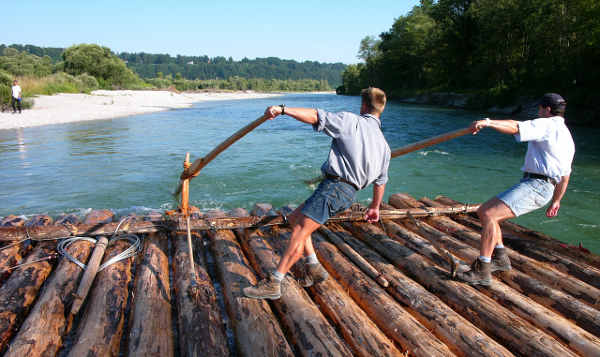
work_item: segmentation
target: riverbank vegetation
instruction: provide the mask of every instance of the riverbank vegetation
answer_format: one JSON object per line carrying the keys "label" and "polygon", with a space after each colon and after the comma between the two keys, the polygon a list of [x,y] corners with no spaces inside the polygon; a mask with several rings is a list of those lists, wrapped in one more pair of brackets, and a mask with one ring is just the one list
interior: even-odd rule
{"label": "riverbank vegetation", "polygon": [[424,93],[439,92],[467,93],[471,99],[470,106],[479,108],[512,103],[520,96],[533,97],[551,91],[562,93],[569,101],[569,109],[579,108],[586,112],[578,116],[581,121],[597,122],[600,105],[597,99],[600,80],[600,20],[600,3],[596,0],[422,0],[411,12],[396,19],[391,28],[377,37],[366,36],[361,43],[358,55],[365,62],[348,66],[343,74],[343,84],[338,89],[339,93],[356,94],[360,89],[370,85],[381,87],[393,98],[409,97]]}
{"label": "riverbank vegetation", "polygon": [[91,44],[81,44],[64,49],[39,47],[31,45],[0,45],[0,104],[10,101],[10,87],[14,78],[18,78],[25,98],[24,107],[30,107],[32,102],[26,98],[40,94],[71,93],[89,92],[96,89],[166,89],[183,91],[206,90],[302,91],[327,91],[332,90],[329,79],[335,84],[341,83],[341,73],[346,66],[342,64],[324,64],[308,61],[303,63],[275,58],[235,61],[221,57],[212,58],[143,54],[113,53],[109,48]]}

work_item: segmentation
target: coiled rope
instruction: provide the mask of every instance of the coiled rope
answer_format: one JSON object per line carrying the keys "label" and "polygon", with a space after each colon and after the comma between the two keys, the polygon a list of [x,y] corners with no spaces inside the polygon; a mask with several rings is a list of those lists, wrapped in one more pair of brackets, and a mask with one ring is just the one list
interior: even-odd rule
{"label": "coiled rope", "polygon": [[[126,240],[131,244],[127,249],[109,259],[99,267],[98,272],[111,265],[123,260],[127,259],[136,255],[140,249],[141,245],[141,240],[136,234],[118,234],[118,230],[122,224],[133,217],[124,217],[119,223],[109,241],[108,245],[119,240]],[[58,244],[57,249],[59,253],[69,260],[85,270],[86,265],[68,253],[67,248],[76,241],[87,241],[96,244],[97,240],[91,237],[79,236],[74,237],[65,238]]]}

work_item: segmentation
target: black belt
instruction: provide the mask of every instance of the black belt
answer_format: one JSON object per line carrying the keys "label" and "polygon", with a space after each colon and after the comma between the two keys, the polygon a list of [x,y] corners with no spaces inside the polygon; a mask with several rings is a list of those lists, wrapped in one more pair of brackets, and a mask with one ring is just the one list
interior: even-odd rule
{"label": "black belt", "polygon": [[556,183],[554,179],[545,175],[527,172],[524,172],[523,178],[530,178],[537,179],[541,179],[554,185],[556,185]]}
{"label": "black belt", "polygon": [[358,191],[361,189],[355,184],[345,179],[334,175],[326,174],[325,173],[325,178],[330,180],[343,182],[348,184],[355,188]]}

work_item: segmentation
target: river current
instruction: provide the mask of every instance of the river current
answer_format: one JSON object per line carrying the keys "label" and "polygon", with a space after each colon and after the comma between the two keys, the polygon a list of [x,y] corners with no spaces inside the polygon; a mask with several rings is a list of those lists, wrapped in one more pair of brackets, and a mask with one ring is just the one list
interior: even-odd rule
{"label": "river current", "polygon": [[[0,131],[0,217],[12,214],[22,215],[74,213],[82,215],[92,209],[110,209],[119,215],[175,208],[177,204],[171,194],[176,187],[186,152],[190,152],[192,161],[203,156],[231,134],[261,115],[267,105],[284,103],[288,106],[316,107],[331,111],[359,111],[360,98],[321,94],[288,94],[277,98],[199,103],[190,108],[122,118]],[[276,207],[301,204],[315,188],[302,182],[318,175],[321,164],[327,156],[331,139],[310,127],[285,116],[265,123],[229,148],[208,165],[191,183],[190,202],[203,210],[216,209],[251,208],[256,203],[267,202]],[[526,145],[517,143],[513,138],[488,129],[475,136],[466,136],[393,159],[390,165],[386,199],[393,193],[406,192],[417,198],[444,195],[463,202],[480,203],[518,182]],[[541,209],[517,219],[517,223],[600,253],[600,145],[598,129],[572,127],[576,153],[571,181],[557,217],[549,220]],[[467,126],[474,120],[484,117],[485,113],[390,102],[382,116],[383,130],[392,150],[417,141]],[[360,203],[368,204],[372,188],[367,188],[358,195]]]}

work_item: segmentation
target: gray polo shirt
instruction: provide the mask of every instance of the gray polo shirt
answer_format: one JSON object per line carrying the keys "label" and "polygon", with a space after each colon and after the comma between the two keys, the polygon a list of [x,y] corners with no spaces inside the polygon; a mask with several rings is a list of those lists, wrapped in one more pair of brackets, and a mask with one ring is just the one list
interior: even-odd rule
{"label": "gray polo shirt", "polygon": [[362,115],[346,112],[333,113],[318,109],[318,121],[313,127],[315,131],[322,132],[333,138],[328,159],[321,167],[322,173],[338,176],[347,180],[359,187],[363,188],[372,183],[383,186],[388,180],[388,170],[391,153],[389,146],[381,130],[381,123],[379,119],[369,114]]}

